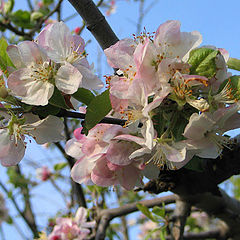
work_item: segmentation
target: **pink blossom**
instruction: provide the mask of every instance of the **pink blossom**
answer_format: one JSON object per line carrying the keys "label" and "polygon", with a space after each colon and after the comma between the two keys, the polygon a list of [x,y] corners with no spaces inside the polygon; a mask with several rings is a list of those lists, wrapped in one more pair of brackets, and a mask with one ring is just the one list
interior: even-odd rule
{"label": "pink blossom", "polygon": [[201,114],[193,113],[189,120],[189,122],[186,127],[183,134],[187,138],[186,142],[192,145],[197,151],[196,155],[200,157],[207,158],[211,158],[215,159],[221,154],[223,147],[229,145],[230,141],[228,137],[223,135],[225,132],[236,128],[239,128],[240,116],[238,112],[239,110],[239,102],[229,107],[220,108],[216,111],[212,113],[206,112]]}
{"label": "pink blossom", "polygon": [[55,142],[65,139],[61,134],[63,130],[64,125],[60,119],[56,117],[51,115],[44,119],[40,120],[36,115],[30,114],[25,114],[23,118],[18,118],[14,115],[10,116],[4,119],[8,122],[6,126],[0,127],[0,161],[3,166],[10,166],[18,164],[24,156],[26,147],[25,138],[31,136],[39,144],[43,144],[49,142]]}
{"label": "pink blossom", "polygon": [[77,90],[82,83],[82,76],[80,72],[74,67],[68,63],[62,66],[57,70],[54,63],[50,61],[45,52],[34,42],[29,41],[25,41],[17,45],[9,45],[7,51],[17,70],[12,72],[9,76],[8,81],[8,86],[11,91],[12,95],[20,97],[24,103],[35,105],[47,105],[49,100],[53,94],[54,90],[54,85],[61,91],[67,94],[71,94],[77,91]]}
{"label": "pink blossom", "polygon": [[141,143],[144,147],[144,139],[136,137],[138,141],[129,140],[132,136],[120,139],[121,134],[127,133],[128,129],[116,125],[106,124],[99,124],[90,130],[88,136],[81,135],[81,128],[74,131],[75,138],[68,141],[65,149],[67,154],[78,159],[71,171],[71,175],[74,181],[81,183],[91,181],[100,186],[109,186],[119,184],[128,189],[132,189],[136,184],[141,182],[141,172],[144,167],[143,163],[144,159],[140,158],[136,159],[130,158],[131,154],[142,147]]}
{"label": "pink blossom", "polygon": [[95,221],[89,222],[87,222],[87,211],[85,208],[81,207],[77,210],[75,217],[73,218],[57,218],[56,221],[56,225],[55,225],[53,230],[49,236],[48,237],[49,240],[73,240],[71,239],[80,240],[84,240],[88,236],[90,232],[89,228],[93,228],[96,224]]}
{"label": "pink blossom", "polygon": [[44,181],[48,180],[51,176],[52,174],[50,170],[47,166],[42,166],[44,167],[38,168],[36,169],[37,177],[38,178],[43,181]]}
{"label": "pink blossom", "polygon": [[49,58],[53,61],[57,63],[61,64],[61,66],[66,66],[72,66],[76,72],[77,70],[81,76],[82,80],[81,86],[88,89],[93,90],[99,89],[103,87],[103,85],[101,81],[92,71],[93,66],[90,66],[86,58],[86,55],[84,51],[85,43],[83,39],[78,35],[72,35],[70,29],[62,22],[58,22],[51,24],[47,25],[40,33],[37,37],[36,41],[41,47],[45,49]]}
{"label": "pink blossom", "polygon": [[77,27],[74,29],[74,33],[78,35],[80,32],[81,28],[79,27]]}

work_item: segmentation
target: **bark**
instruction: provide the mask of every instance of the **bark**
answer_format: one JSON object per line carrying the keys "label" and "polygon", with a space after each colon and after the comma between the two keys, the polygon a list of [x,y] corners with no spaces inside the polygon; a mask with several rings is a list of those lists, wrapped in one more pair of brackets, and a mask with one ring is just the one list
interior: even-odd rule
{"label": "bark", "polygon": [[100,11],[96,6],[92,0],[69,0],[69,1],[83,19],[85,23],[87,28],[92,34],[95,38],[103,50],[109,47],[114,44],[119,40],[107,22],[105,18]]}

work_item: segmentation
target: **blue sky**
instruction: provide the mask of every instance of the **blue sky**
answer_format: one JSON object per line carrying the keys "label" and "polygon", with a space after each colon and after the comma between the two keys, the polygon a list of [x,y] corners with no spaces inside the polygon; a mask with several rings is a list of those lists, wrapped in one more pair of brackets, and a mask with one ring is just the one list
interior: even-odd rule
{"label": "blue sky", "polygon": [[[217,47],[224,48],[229,51],[231,57],[240,58],[240,35],[239,18],[240,0],[229,0],[231,1],[222,0],[158,0],[149,13],[144,17],[142,26],[151,32],[155,31],[160,24],[168,20],[175,19],[181,21],[182,25],[182,31],[190,31],[197,30],[203,35],[203,45],[214,45]],[[107,18],[114,31],[120,39],[133,36],[131,35],[136,32],[136,24],[138,17],[138,5],[133,1],[117,0],[117,9],[116,13]],[[41,194],[41,198],[38,202],[35,197],[33,204],[36,211],[40,206],[44,206],[45,210],[42,217],[39,219],[44,227],[47,216],[53,214],[58,207],[63,209],[64,205],[59,196],[49,196],[44,189],[51,191],[50,186],[40,186],[34,195]],[[96,68],[101,69],[101,76],[111,72],[111,68],[107,66],[101,50],[94,39],[90,35],[86,29],[82,35],[86,41],[91,38],[93,40],[87,45],[88,60],[95,63]],[[30,158],[40,163],[46,161],[47,166],[49,159],[40,147],[33,144],[28,149],[25,159],[22,160],[22,166],[27,165],[23,162]],[[74,13],[73,7],[69,4],[67,0],[64,0],[62,11],[65,17],[69,16]],[[6,239],[12,239],[17,240],[21,238],[4,223]],[[80,26],[82,21],[79,16],[66,23],[73,30],[75,27]],[[21,8],[23,9],[25,1],[16,0],[15,10]],[[57,158],[55,153],[48,152],[47,155],[52,158]],[[147,6],[155,1],[146,0]],[[97,62],[97,56],[101,59],[101,66]],[[29,171],[34,175],[35,173],[30,167]],[[1,165],[0,167],[2,172],[6,171]],[[27,229],[23,228],[23,230],[27,235]],[[46,199],[51,199],[47,205]],[[1,180],[5,177],[1,175]],[[9,204],[8,207],[12,209]]]}

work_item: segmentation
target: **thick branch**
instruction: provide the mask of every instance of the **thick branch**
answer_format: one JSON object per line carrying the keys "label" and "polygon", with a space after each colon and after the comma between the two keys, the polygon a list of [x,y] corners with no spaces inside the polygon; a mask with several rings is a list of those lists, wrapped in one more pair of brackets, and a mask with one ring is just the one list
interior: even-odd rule
{"label": "thick branch", "polygon": [[[110,222],[113,218],[120,217],[129,214],[133,212],[138,211],[138,209],[136,205],[138,203],[133,203],[129,204],[125,204],[125,205],[118,208],[108,209],[101,210],[99,214],[98,215],[99,219],[99,223],[95,240],[100,240],[105,239],[105,233],[108,226]],[[173,203],[176,201],[177,197],[176,195],[170,195],[168,196],[162,197],[150,200],[146,200],[138,202],[149,208],[153,207],[154,206],[162,206],[163,202],[165,205]]]}
{"label": "thick branch", "polygon": [[[208,231],[204,232],[194,233],[190,232],[184,233],[183,238],[183,240],[192,240],[197,239],[201,240],[206,239],[221,239],[222,234],[221,233],[221,229],[215,229]],[[172,240],[172,237],[167,235],[166,240]]]}
{"label": "thick branch", "polygon": [[87,28],[93,35],[103,50],[109,47],[114,44],[119,40],[107,22],[105,18],[96,6],[92,0],[69,0],[69,1],[83,19],[87,27]]}
{"label": "thick branch", "polygon": [[177,199],[176,201],[176,205],[172,218],[173,223],[172,230],[172,235],[174,240],[182,240],[183,238],[184,229],[187,217],[189,216],[191,208],[191,205],[185,201],[184,201],[181,199]]}

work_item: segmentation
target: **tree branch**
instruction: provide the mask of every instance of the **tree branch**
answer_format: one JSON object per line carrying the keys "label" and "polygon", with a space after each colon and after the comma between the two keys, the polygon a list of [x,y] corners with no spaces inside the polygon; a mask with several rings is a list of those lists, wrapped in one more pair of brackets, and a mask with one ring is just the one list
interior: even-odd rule
{"label": "tree branch", "polygon": [[[56,116],[61,117],[66,117],[80,119],[85,119],[85,115],[87,114],[82,113],[69,111],[62,109],[61,110]],[[102,119],[99,123],[104,123],[115,124],[123,126],[125,125],[126,120],[114,118],[108,117],[106,117]]]}
{"label": "tree branch", "polygon": [[191,208],[191,205],[185,201],[184,201],[180,198],[176,200],[176,204],[174,212],[172,218],[173,223],[172,230],[172,235],[174,240],[182,240],[183,238],[184,229],[187,217],[189,216]]}
{"label": "tree branch", "polygon": [[[129,204],[126,204],[123,206],[117,208],[101,210],[98,214],[99,222],[98,226],[95,240],[100,240],[105,239],[105,236],[106,230],[110,222],[113,218],[120,217],[129,214],[133,212],[138,211],[138,209],[136,205],[138,203],[133,203]],[[139,202],[149,208],[153,207],[154,206],[160,206],[164,203],[165,205],[173,203],[176,201],[177,197],[176,195],[170,195],[168,196],[162,197],[154,199],[141,201]]]}
{"label": "tree branch", "polygon": [[92,0],[69,0],[69,1],[83,19],[86,25],[88,30],[92,33],[95,38],[100,45],[103,50],[109,47],[114,44],[119,40],[107,22],[105,18],[99,10]]}
{"label": "tree branch", "polygon": [[[78,202],[79,206],[81,206],[87,208],[87,206],[83,190],[81,185],[75,182],[71,179],[71,183],[73,188],[73,190],[76,194],[76,195]],[[64,149],[60,143],[58,142],[59,143],[55,143],[55,144],[60,151],[66,159],[70,167],[71,168],[72,168],[75,162],[74,159],[66,154]]]}

